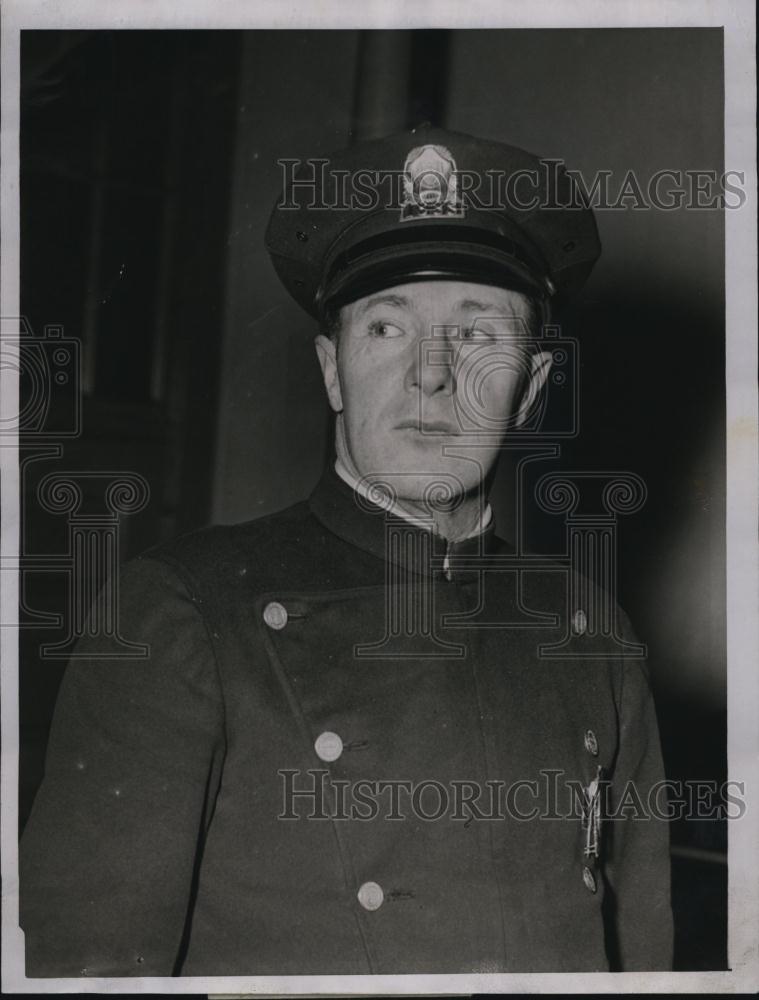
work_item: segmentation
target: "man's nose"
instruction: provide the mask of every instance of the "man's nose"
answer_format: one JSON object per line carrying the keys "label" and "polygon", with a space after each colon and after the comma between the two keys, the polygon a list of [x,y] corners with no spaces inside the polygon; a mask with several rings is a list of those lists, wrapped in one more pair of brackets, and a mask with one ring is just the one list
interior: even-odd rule
{"label": "man's nose", "polygon": [[437,394],[451,396],[456,392],[455,359],[455,349],[448,335],[422,339],[416,346],[405,379],[405,389],[420,391],[429,398]]}

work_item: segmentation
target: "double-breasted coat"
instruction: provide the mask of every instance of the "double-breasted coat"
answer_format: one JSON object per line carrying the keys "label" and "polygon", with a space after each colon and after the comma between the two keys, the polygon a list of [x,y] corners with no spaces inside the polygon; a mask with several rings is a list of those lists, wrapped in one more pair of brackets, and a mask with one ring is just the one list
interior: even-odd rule
{"label": "double-breasted coat", "polygon": [[[631,786],[643,804],[663,775],[655,713],[644,662],[588,634],[586,658],[555,659],[544,652],[567,632],[566,576],[561,567],[517,571],[507,561],[485,572],[488,558],[509,553],[491,527],[475,539],[449,547],[425,528],[406,525],[394,537],[385,511],[357,501],[350,487],[329,470],[307,502],[248,524],[202,530],[155,549],[124,567],[119,591],[120,635],[149,648],[143,659],[87,657],[87,638],[65,674],[52,729],[44,779],[22,840],[20,887],[29,976],[68,976],[313,974],[667,969],[672,941],[667,823],[613,810]],[[607,789],[603,816],[595,809],[594,779]],[[569,808],[571,787],[582,788],[580,816]]]}

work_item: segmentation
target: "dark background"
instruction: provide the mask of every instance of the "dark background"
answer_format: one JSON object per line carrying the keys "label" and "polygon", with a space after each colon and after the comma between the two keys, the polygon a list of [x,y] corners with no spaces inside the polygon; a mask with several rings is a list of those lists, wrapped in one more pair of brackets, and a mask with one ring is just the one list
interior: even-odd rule
{"label": "dark background", "polygon": [[[150,504],[120,525],[121,555],[127,557],[167,537],[216,521],[240,521],[287,506],[309,494],[328,457],[329,419],[311,340],[315,327],[279,286],[263,246],[263,229],[280,187],[279,157],[312,157],[423,121],[518,145],[583,171],[611,170],[618,183],[631,168],[645,180],[658,169],[723,171],[722,32],[717,29],[153,32],[22,32],[21,309],[38,338],[53,323],[81,342],[82,431],[51,458],[24,438],[24,544],[27,554],[45,557],[67,551],[66,518],[42,511],[33,498],[41,477],[51,471],[136,471],[150,484]],[[648,646],[669,778],[723,781],[726,772],[724,466],[724,224],[719,210],[597,212],[604,252],[568,329],[581,339],[581,436],[563,445],[559,468],[637,471],[649,489],[642,511],[619,523],[619,597]],[[726,824],[691,820],[672,824],[677,969],[726,967]],[[20,817],[23,824],[41,776],[48,726],[64,663],[39,656],[40,643],[60,640],[62,631],[29,627],[22,632]],[[65,573],[25,573],[24,599],[30,614],[66,608]],[[492,498],[502,535],[513,536],[512,465],[503,461]],[[551,552],[561,540],[560,526],[532,517],[529,546]],[[49,427],[66,420],[67,399],[54,394]]]}

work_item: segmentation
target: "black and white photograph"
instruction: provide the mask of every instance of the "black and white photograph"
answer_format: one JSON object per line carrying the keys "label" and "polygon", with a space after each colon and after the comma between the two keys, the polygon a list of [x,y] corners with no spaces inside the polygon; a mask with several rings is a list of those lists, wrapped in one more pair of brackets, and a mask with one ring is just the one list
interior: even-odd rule
{"label": "black and white photograph", "polygon": [[2,723],[3,992],[16,993],[399,995],[534,992],[754,992],[759,986],[757,460],[755,14],[750,2],[576,3],[373,6],[363,13],[347,4],[50,3],[12,0],[2,7],[1,615]]}

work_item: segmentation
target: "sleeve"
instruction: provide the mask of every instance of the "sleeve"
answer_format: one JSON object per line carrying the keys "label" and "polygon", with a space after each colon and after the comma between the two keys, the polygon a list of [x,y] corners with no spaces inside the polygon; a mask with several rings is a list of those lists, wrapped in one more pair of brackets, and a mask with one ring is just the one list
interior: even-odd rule
{"label": "sleeve", "polygon": [[99,638],[96,657],[92,638],[82,638],[64,674],[50,734],[44,777],[20,844],[20,903],[28,976],[171,976],[183,938],[197,854],[219,779],[224,749],[223,705],[213,649],[195,597],[173,569],[156,559],[139,559],[125,566],[119,583],[120,634],[127,640],[148,645],[144,658],[124,658],[123,648],[114,643],[111,656]]}
{"label": "sleeve", "polygon": [[613,964],[623,971],[668,970],[672,967],[673,933],[670,878],[669,825],[666,815],[666,797],[660,784],[665,779],[656,713],[645,660],[624,662],[620,704],[620,743],[610,787],[611,847],[605,868],[610,897],[614,947]]}

